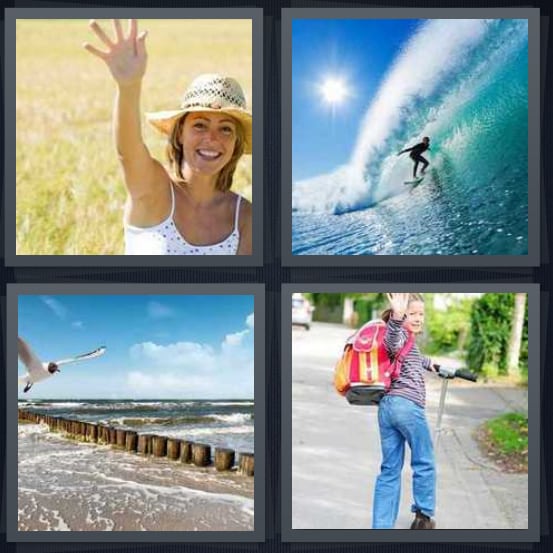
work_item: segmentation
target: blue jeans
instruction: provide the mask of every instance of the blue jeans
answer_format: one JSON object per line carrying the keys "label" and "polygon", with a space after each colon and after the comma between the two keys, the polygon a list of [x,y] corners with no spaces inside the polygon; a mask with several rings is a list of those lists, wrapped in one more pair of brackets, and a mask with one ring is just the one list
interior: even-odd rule
{"label": "blue jeans", "polygon": [[405,442],[409,444],[411,451],[411,465],[413,473],[413,494],[414,502],[411,508],[412,513],[418,510],[428,516],[433,516],[435,509],[435,486],[436,476],[433,446],[429,429],[425,416],[425,410],[412,401],[399,396],[385,395],[379,405],[378,416],[382,453],[381,472],[377,478],[374,492],[373,515],[373,528],[394,528],[399,508],[401,485],[401,474],[404,462]]}

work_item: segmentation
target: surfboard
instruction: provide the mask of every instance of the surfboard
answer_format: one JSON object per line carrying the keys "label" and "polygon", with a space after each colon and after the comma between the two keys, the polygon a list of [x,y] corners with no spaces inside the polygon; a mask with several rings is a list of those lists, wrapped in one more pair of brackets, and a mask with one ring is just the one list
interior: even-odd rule
{"label": "surfboard", "polygon": [[420,183],[424,178],[424,176],[420,176],[422,177],[416,177],[418,178],[408,181],[404,181],[404,184],[407,185],[416,185]]}

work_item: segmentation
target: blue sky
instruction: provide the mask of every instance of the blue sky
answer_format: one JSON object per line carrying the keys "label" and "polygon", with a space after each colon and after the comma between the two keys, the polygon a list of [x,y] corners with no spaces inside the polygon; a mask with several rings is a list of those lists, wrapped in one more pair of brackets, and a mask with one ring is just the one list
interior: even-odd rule
{"label": "blue sky", "polygon": [[[19,295],[18,332],[42,361],[51,361],[90,351],[104,345],[108,349],[102,357],[61,367],[61,372],[48,380],[37,384],[25,395],[19,385],[19,398],[84,399],[123,399],[214,398],[253,399],[254,379],[254,297],[246,295],[221,295],[211,296],[189,295],[122,295],[118,296],[98,295]],[[26,372],[24,366],[18,362],[18,374]]]}
{"label": "blue sky", "polygon": [[[360,122],[392,63],[407,40],[420,24],[422,20],[345,20],[315,20],[295,19],[292,28],[292,89],[293,181],[327,173],[348,162],[358,135]],[[331,105],[325,102],[318,86],[329,77],[339,77],[345,84],[348,94],[343,103]]]}

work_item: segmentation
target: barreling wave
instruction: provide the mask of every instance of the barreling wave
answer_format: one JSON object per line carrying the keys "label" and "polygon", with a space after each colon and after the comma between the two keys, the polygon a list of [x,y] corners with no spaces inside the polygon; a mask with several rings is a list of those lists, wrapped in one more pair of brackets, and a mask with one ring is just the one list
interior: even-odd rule
{"label": "barreling wave", "polygon": [[332,173],[293,183],[293,210],[297,212],[338,214],[364,209],[405,191],[403,181],[411,176],[412,163],[406,156],[398,157],[397,152],[421,141],[423,136],[431,136],[431,176],[454,201],[475,193],[486,203],[490,186],[500,183],[503,189],[511,190],[511,185],[517,188],[515,202],[525,210],[527,206],[528,34],[527,20],[456,20],[428,20],[415,32],[395,61],[363,118],[356,143],[349,162]]}

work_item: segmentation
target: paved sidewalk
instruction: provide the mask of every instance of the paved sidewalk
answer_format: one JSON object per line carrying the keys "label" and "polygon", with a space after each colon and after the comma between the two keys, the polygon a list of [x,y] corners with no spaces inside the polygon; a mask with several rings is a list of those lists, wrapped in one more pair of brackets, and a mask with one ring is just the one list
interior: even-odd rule
{"label": "paved sidewalk", "polygon": [[[371,527],[373,486],[380,467],[380,448],[376,407],[351,406],[333,390],[333,368],[345,339],[352,331],[338,325],[314,324],[311,331],[293,330],[292,408],[292,529],[367,529]],[[484,421],[504,413],[517,410],[527,413],[527,395],[525,389],[496,387],[454,379],[449,382],[444,416],[436,454],[438,475],[436,520],[439,529],[526,529],[528,522],[528,475],[502,473],[480,452],[472,436],[475,429]],[[409,454],[407,454],[403,475],[401,511],[395,528],[408,528],[411,522],[411,475]],[[431,430],[435,431],[442,379],[429,373],[427,381],[427,415]]]}

